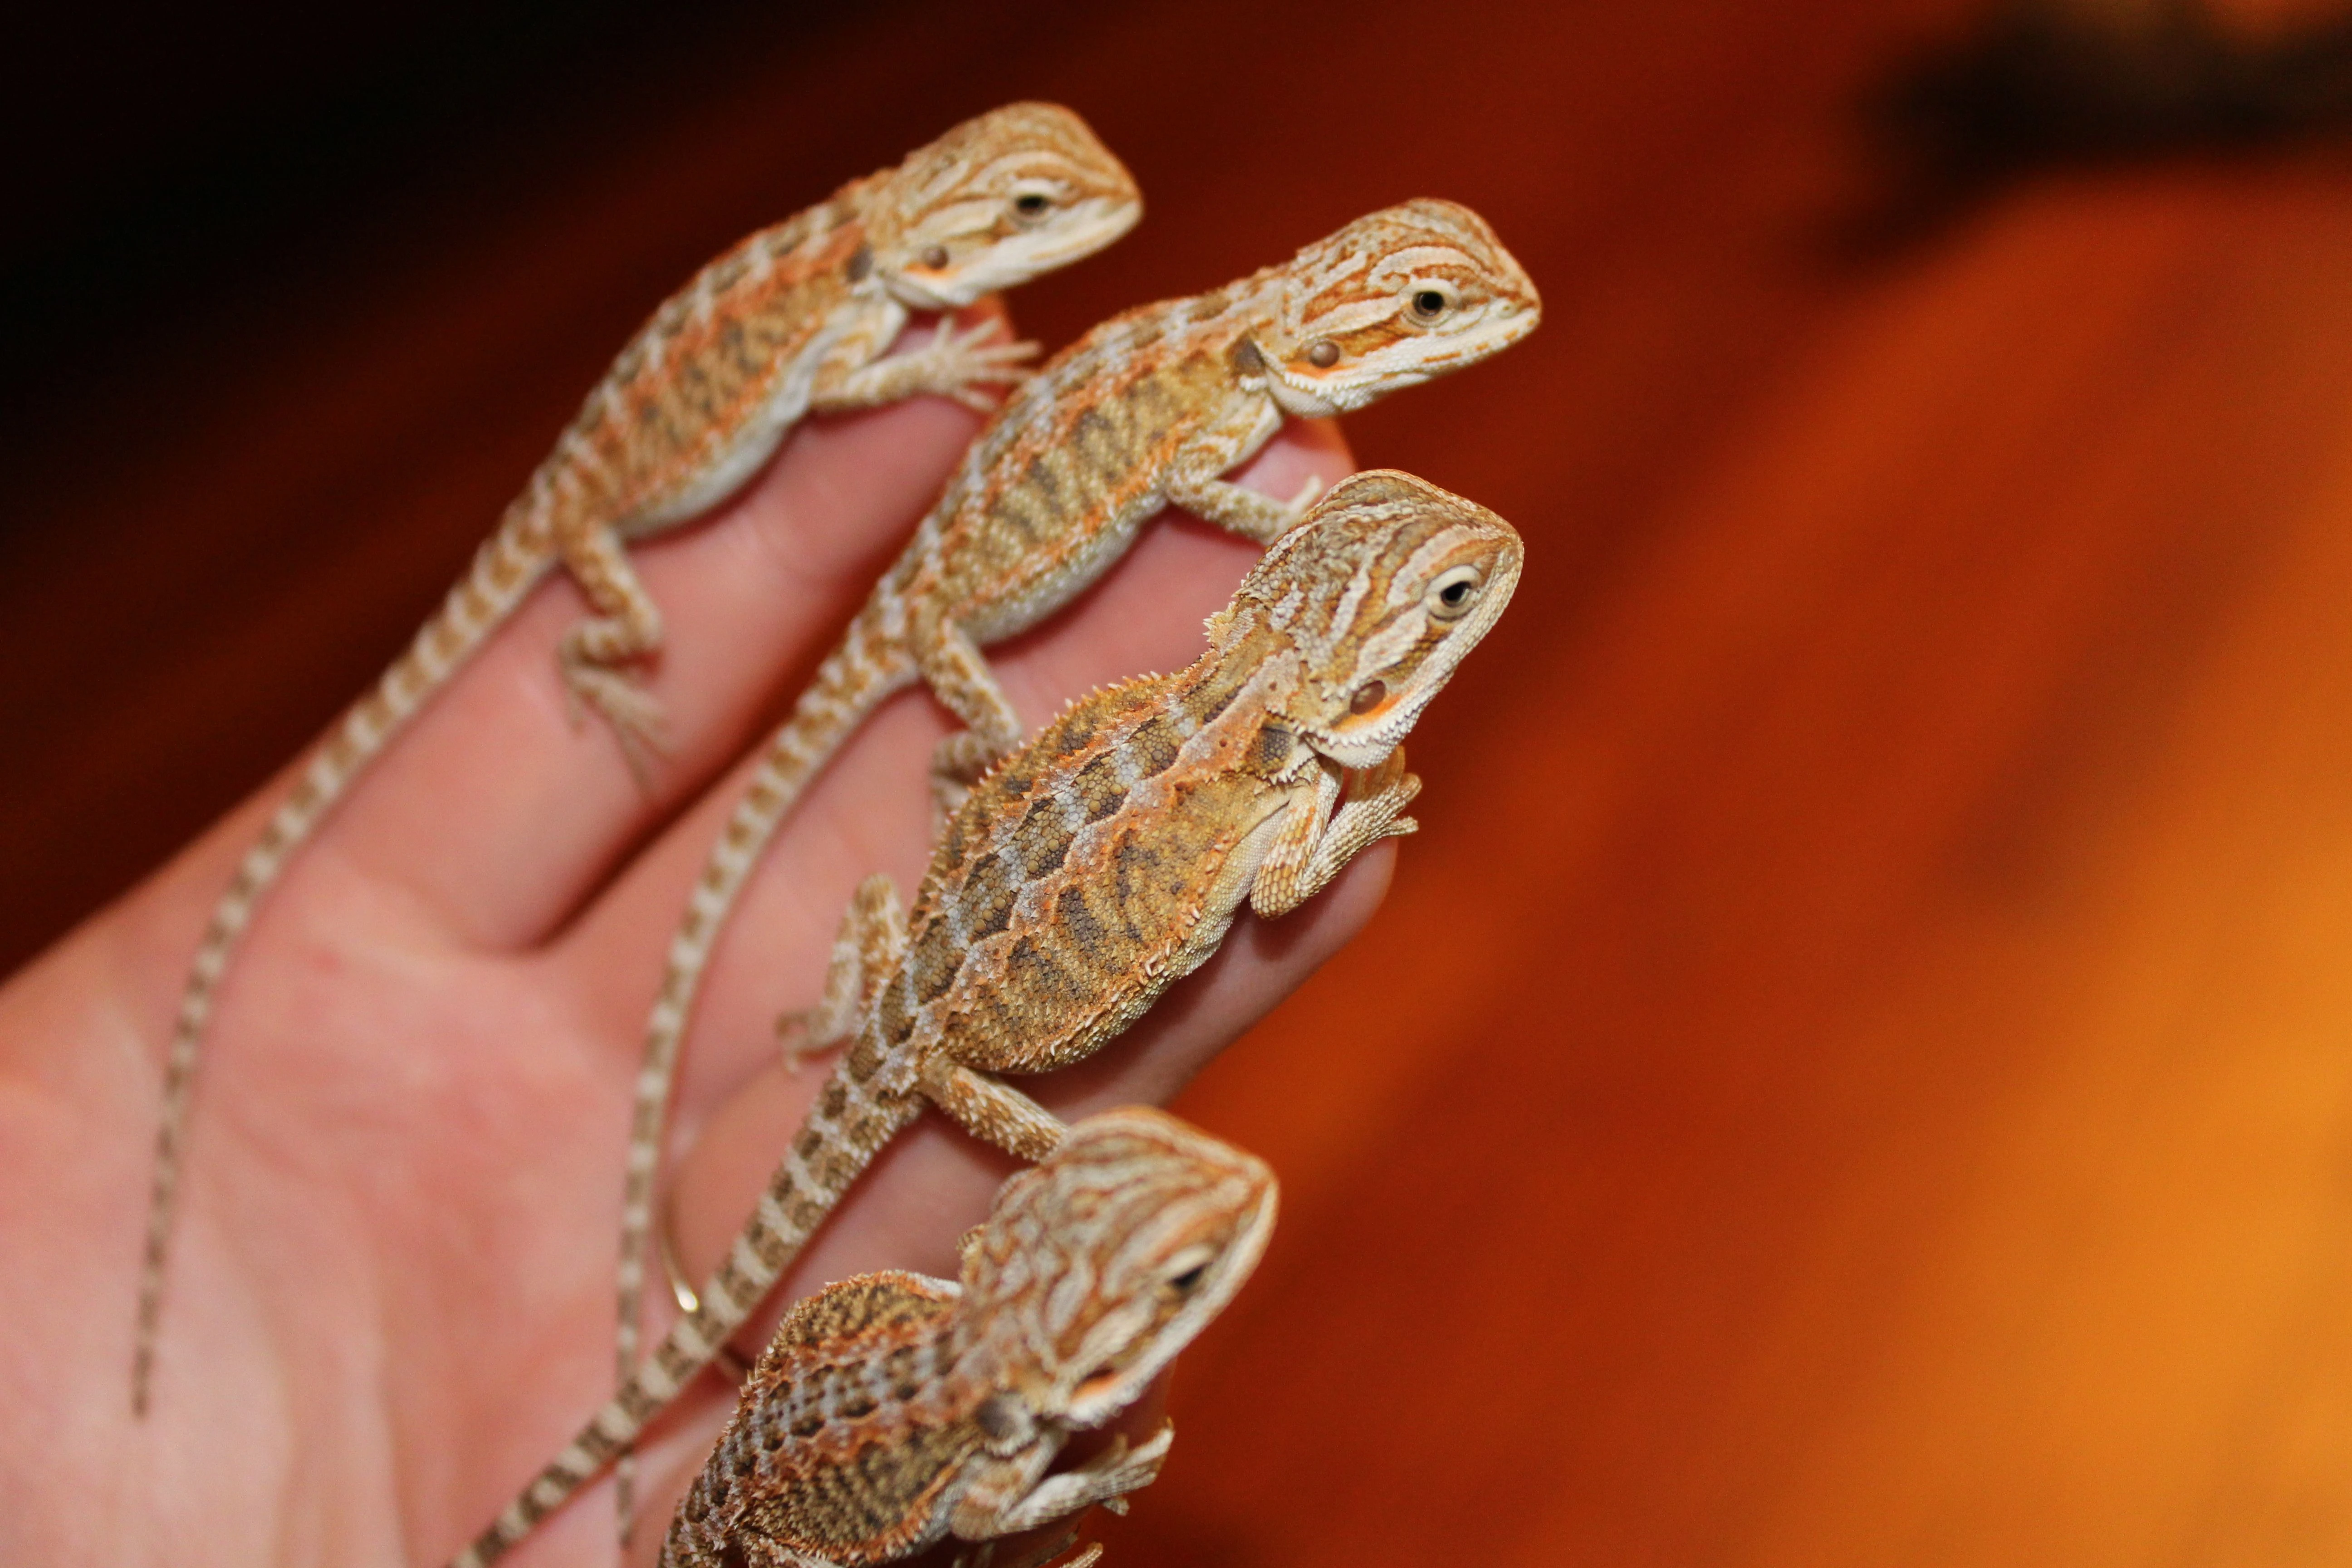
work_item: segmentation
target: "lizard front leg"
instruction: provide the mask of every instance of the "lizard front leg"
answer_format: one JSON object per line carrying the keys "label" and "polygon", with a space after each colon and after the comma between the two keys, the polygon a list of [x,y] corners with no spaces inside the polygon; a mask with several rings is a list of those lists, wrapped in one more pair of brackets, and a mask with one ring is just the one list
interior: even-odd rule
{"label": "lizard front leg", "polygon": [[1282,412],[1270,397],[1254,396],[1240,400],[1221,417],[1199,430],[1172,460],[1162,489],[1168,502],[1261,545],[1269,545],[1295,526],[1323,487],[1319,476],[1310,474],[1296,495],[1286,500],[1265,496],[1221,477],[1255,455],[1282,426]]}
{"label": "lizard front leg", "polygon": [[1405,836],[1418,830],[1413,819],[1401,814],[1421,790],[1420,779],[1405,771],[1404,750],[1401,745],[1375,768],[1346,777],[1347,799],[1335,809],[1343,787],[1339,771],[1327,764],[1318,770],[1313,790],[1297,798],[1255,874],[1250,894],[1251,909],[1262,918],[1279,917],[1319,891],[1360,851],[1385,837]]}
{"label": "lizard front leg", "polygon": [[1001,1468],[976,1479],[950,1513],[950,1532],[964,1540],[986,1540],[1036,1528],[1099,1503],[1123,1513],[1125,1495],[1155,1482],[1172,1443],[1172,1423],[1163,1423],[1151,1438],[1131,1450],[1121,1436],[1082,1466],[1028,1483],[1036,1463],[1025,1457],[996,1461]]}
{"label": "lizard front leg", "polygon": [[997,400],[977,390],[981,385],[1015,386],[1030,374],[1022,363],[1040,353],[1034,342],[991,342],[999,332],[999,322],[984,319],[960,333],[954,317],[943,317],[931,342],[919,351],[855,363],[828,360],[818,371],[810,407],[818,414],[833,414],[871,408],[926,393],[950,397],[982,414],[992,413]]}

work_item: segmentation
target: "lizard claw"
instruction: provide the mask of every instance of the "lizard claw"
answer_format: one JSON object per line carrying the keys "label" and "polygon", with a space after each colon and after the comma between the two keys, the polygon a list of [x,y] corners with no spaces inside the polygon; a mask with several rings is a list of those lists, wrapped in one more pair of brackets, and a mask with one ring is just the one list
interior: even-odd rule
{"label": "lizard claw", "polygon": [[1403,747],[1400,746],[1378,765],[1350,777],[1346,797],[1334,819],[1333,830],[1351,837],[1361,848],[1388,837],[1407,836],[1418,831],[1417,820],[1402,813],[1422,790],[1422,780],[1405,770]]}
{"label": "lizard claw", "polygon": [[1300,487],[1286,502],[1293,511],[1303,515],[1326,488],[1318,474],[1309,473],[1302,482]]}
{"label": "lizard claw", "polygon": [[1108,1447],[1077,1468],[1078,1471],[1098,1477],[1117,1490],[1111,1495],[1097,1499],[1098,1505],[1121,1513],[1125,1500],[1124,1493],[1140,1489],[1155,1481],[1172,1445],[1173,1424],[1164,1420],[1153,1436],[1139,1446],[1130,1447],[1123,1434],[1114,1437]]}
{"label": "lizard claw", "polygon": [[978,389],[983,385],[1014,387],[1034,374],[1020,363],[1038,355],[1042,345],[1029,341],[993,342],[1001,325],[994,319],[985,319],[961,331],[953,318],[943,321],[933,342],[920,353],[929,363],[933,388],[983,415],[993,411],[998,398]]}
{"label": "lizard claw", "polygon": [[1163,1459],[1172,1447],[1173,1425],[1171,1420],[1164,1420],[1152,1436],[1140,1446],[1135,1448],[1129,1456],[1130,1462],[1157,1464]]}
{"label": "lizard claw", "polygon": [[654,762],[667,752],[663,706],[637,681],[620,672],[593,664],[568,664],[563,669],[570,708],[576,725],[591,709],[615,732],[631,771],[641,787],[650,788]]}

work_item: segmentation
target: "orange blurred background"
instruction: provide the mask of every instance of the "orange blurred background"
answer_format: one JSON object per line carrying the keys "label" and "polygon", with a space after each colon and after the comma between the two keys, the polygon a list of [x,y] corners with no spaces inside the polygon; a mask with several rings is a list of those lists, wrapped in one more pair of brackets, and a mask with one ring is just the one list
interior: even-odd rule
{"label": "orange blurred background", "polygon": [[[1284,1227],[1256,1283],[1186,1363],[1168,1478],[1108,1533],[1118,1563],[2256,1564],[2352,1562],[2352,155],[2323,140],[1979,169],[1905,187],[1860,114],[1924,47],[1984,19],[1955,0],[1492,6],[1378,1],[1307,11],[1212,0],[996,9],[911,0],[848,17],[718,5],[656,18],[598,6],[598,42],[537,76],[514,43],[454,120],[415,106],[217,223],[138,231],[138,159],[204,119],[205,91],[153,72],[112,143],[68,116],[16,277],[0,568],[0,956],[18,963],[261,781],[393,655],[641,314],[718,247],[987,105],[1033,95],[1076,106],[1139,174],[1151,206],[1134,238],[1018,296],[1024,328],[1056,344],[1118,308],[1233,277],[1381,203],[1443,194],[1485,212],[1545,291],[1545,330],[1499,362],[1349,420],[1362,461],[1417,470],[1511,517],[1532,555],[1515,609],[1414,738],[1425,825],[1373,930],[1202,1080],[1179,1108],[1272,1159],[1286,1183]],[[393,46],[355,28],[318,58],[255,66],[248,104],[341,102],[305,72],[353,74]],[[72,204],[120,175],[117,207]]]}

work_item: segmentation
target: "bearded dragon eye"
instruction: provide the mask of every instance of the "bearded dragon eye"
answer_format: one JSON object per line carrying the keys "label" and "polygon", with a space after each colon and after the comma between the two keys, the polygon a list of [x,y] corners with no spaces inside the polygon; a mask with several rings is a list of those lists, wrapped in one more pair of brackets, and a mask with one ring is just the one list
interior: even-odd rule
{"label": "bearded dragon eye", "polygon": [[1209,1264],[1202,1262],[1171,1279],[1167,1283],[1181,1294],[1189,1294],[1199,1286],[1205,1275]]}
{"label": "bearded dragon eye", "polygon": [[1448,621],[1457,619],[1470,609],[1476,602],[1482,584],[1481,574],[1475,567],[1462,566],[1445,573],[1432,585],[1425,602],[1427,613],[1434,619]]}
{"label": "bearded dragon eye", "polygon": [[1384,700],[1388,689],[1383,680],[1375,679],[1366,682],[1354,692],[1349,704],[1351,714],[1361,716],[1373,710]]}
{"label": "bearded dragon eye", "polygon": [[1311,345],[1307,352],[1307,357],[1310,363],[1318,368],[1329,368],[1337,363],[1340,356],[1340,352],[1337,344],[1329,340],[1319,340]]}
{"label": "bearded dragon eye", "polygon": [[923,266],[936,270],[947,267],[950,258],[947,247],[936,244],[926,247],[919,258]]}
{"label": "bearded dragon eye", "polygon": [[1425,289],[1414,292],[1411,301],[1410,310],[1414,319],[1423,324],[1433,323],[1444,315],[1449,308],[1448,297],[1439,289]]}
{"label": "bearded dragon eye", "polygon": [[1048,213],[1052,205],[1050,198],[1041,193],[1030,192],[1016,196],[1012,204],[1016,216],[1024,221],[1034,221],[1042,218]]}

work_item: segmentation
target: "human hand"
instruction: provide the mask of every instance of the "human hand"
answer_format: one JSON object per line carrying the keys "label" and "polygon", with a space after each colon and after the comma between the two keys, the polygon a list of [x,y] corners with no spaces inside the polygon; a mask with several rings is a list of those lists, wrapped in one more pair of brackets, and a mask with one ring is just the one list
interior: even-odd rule
{"label": "human hand", "polygon": [[[198,931],[291,770],[0,990],[0,1385],[13,1417],[0,1432],[0,1561],[438,1563],[473,1535],[609,1392],[621,1153],[642,1034],[669,937],[758,740],[935,494],[977,421],[944,398],[804,426],[752,486],[709,519],[634,552],[670,630],[649,688],[666,708],[671,751],[643,790],[610,731],[570,717],[553,649],[583,605],[568,583],[541,590],[384,752],[268,894],[222,989],[198,1078],[151,1416],[130,1415],[131,1327],[163,1047]],[[686,1273],[700,1279],[732,1236],[822,1075],[783,1073],[772,1030],[777,1013],[814,1001],[835,926],[856,880],[879,868],[911,893],[927,858],[929,752],[950,725],[926,694],[909,692],[871,719],[801,802],[743,899],[702,987],[675,1121],[671,1214]],[[1243,919],[1217,957],[1097,1058],[1024,1087],[1062,1115],[1168,1096],[1370,917],[1391,862],[1369,854],[1324,898],[1273,926]],[[1156,522],[1125,563],[1074,609],[990,657],[1030,725],[1095,683],[1185,662],[1256,551],[1203,525]],[[930,1117],[879,1159],[788,1275],[759,1324],[821,1282],[878,1266],[953,1274],[953,1238],[983,1214],[1004,1162]],[[707,1376],[648,1439],[643,1558],[732,1400]],[[1244,475],[1274,496],[1353,468],[1329,427],[1294,425]],[[548,1522],[512,1562],[609,1561],[613,1510],[604,1483]]]}

